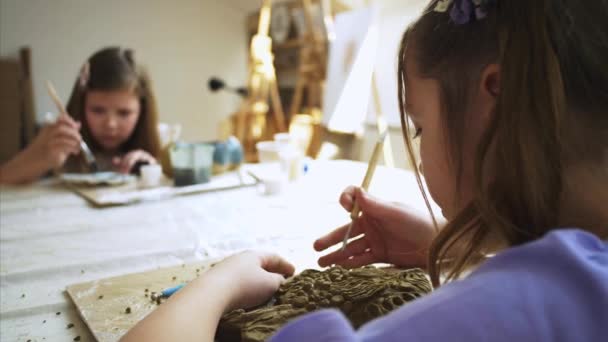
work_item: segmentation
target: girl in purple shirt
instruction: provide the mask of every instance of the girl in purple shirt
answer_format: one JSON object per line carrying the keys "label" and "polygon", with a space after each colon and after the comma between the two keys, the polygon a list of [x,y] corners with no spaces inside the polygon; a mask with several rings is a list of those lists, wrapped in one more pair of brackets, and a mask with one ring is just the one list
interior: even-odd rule
{"label": "girl in purple shirt", "polygon": [[[398,60],[398,90],[403,132],[410,160],[419,165],[418,180],[423,173],[429,194],[440,207],[447,223],[438,225],[432,217],[372,197],[357,188],[346,188],[339,201],[349,211],[356,199],[363,211],[353,229],[353,236],[345,251],[337,250],[318,259],[321,266],[336,265],[355,267],[381,262],[403,267],[426,267],[437,291],[355,330],[339,312],[325,309],[290,322],[271,339],[277,341],[594,341],[608,339],[608,181],[608,0],[434,0],[403,35]],[[232,309],[252,307],[268,300],[286,276],[294,272],[293,266],[276,255],[248,252],[230,257],[177,293],[124,336],[123,341],[212,341],[221,314]],[[314,242],[319,252],[340,243],[347,229],[343,226]],[[420,139],[420,162],[414,158],[412,139]]]}

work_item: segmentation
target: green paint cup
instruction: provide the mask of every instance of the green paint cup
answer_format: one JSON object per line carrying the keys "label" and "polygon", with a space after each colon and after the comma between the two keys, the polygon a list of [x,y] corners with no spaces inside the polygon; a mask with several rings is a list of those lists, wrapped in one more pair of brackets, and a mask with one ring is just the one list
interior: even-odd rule
{"label": "green paint cup", "polygon": [[196,184],[200,184],[209,182],[211,177],[213,164],[213,157],[215,148],[213,144],[205,143],[188,143],[178,142],[170,149],[170,156],[173,172],[174,182],[175,186],[184,186]]}

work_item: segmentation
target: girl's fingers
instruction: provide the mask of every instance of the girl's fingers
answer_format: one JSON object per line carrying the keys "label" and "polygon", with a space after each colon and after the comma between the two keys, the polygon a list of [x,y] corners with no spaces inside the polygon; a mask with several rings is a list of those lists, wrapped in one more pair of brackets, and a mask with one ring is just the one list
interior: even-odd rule
{"label": "girl's fingers", "polygon": [[70,138],[74,140],[79,144],[82,138],[79,132],[70,126],[69,126],[65,124],[58,124],[54,127],[52,135],[53,138],[63,137],[67,137]]}
{"label": "girl's fingers", "polygon": [[344,209],[350,212],[352,210],[354,199],[354,195],[356,187],[354,186],[349,186],[342,192],[340,198],[339,197],[339,202]]}
{"label": "girl's fingers", "polygon": [[133,154],[129,154],[123,161],[123,169],[125,172],[129,172],[132,167],[136,162],[138,159],[138,153],[131,153]]}
{"label": "girl's fingers", "polygon": [[317,251],[322,251],[332,246],[336,243],[338,236],[344,236],[347,230],[350,223],[340,227],[321,237],[314,241],[313,248]]}
{"label": "girl's fingers", "polygon": [[52,150],[58,151],[62,153],[77,154],[80,152],[78,143],[75,145],[72,140],[63,138],[60,138],[55,141],[50,145]]}
{"label": "girl's fingers", "polygon": [[132,153],[130,153],[126,155],[121,157],[116,157],[112,158],[112,163],[115,165],[117,172],[124,173],[128,173],[130,169],[129,168],[129,164],[132,157]]}
{"label": "girl's fingers", "polygon": [[348,243],[344,251],[340,249],[324,256],[318,259],[318,264],[322,267],[330,266],[334,264],[338,264],[349,258],[363,253],[370,248],[368,241],[363,237],[362,237],[352,242]]}
{"label": "girl's fingers", "polygon": [[157,163],[155,159],[151,155],[146,152],[142,150],[138,150],[129,153],[121,159],[121,164],[120,168],[121,172],[126,173],[130,172],[137,162],[142,161],[147,162],[153,164]]}
{"label": "girl's fingers", "polygon": [[65,113],[64,113],[60,115],[59,116],[56,123],[62,123],[66,124],[75,129],[78,130],[80,129],[80,124],[75,121],[72,117]]}
{"label": "girl's fingers", "polygon": [[363,253],[341,261],[335,264],[348,269],[356,268],[372,264],[378,262],[375,257],[369,250]]}
{"label": "girl's fingers", "polygon": [[362,188],[353,186],[348,186],[342,193],[340,197],[339,201],[343,208],[350,212],[352,209],[354,203],[356,200],[361,209],[365,211],[369,203],[370,202],[374,202],[374,199],[367,194]]}
{"label": "girl's fingers", "polygon": [[142,161],[147,162],[151,164],[156,164],[157,160],[145,151],[141,150],[137,150],[127,153],[125,156],[112,158],[112,162],[118,172],[123,173],[130,173],[137,162]]}
{"label": "girl's fingers", "polygon": [[138,162],[146,162],[150,164],[156,163],[155,162],[155,161],[147,152],[141,151],[137,151],[134,155],[132,159],[131,159],[127,169],[127,172],[131,172],[132,170]]}
{"label": "girl's fingers", "polygon": [[[330,247],[342,242],[347,231],[351,223],[350,223],[338,228],[326,235],[318,239],[314,242],[313,246],[316,251],[322,251]],[[353,222],[353,227],[351,231],[350,237],[352,238],[362,234],[363,232],[362,225],[357,223],[362,219],[360,217],[357,221]]]}
{"label": "girl's fingers", "polygon": [[128,155],[122,159],[121,163],[120,170],[123,173],[129,173],[129,172],[136,161],[137,160],[137,156],[133,154]]}
{"label": "girl's fingers", "polygon": [[79,150],[79,142],[75,140],[70,137],[62,136],[58,136],[49,144],[52,146],[69,148],[71,150]]}
{"label": "girl's fingers", "polygon": [[291,276],[295,271],[295,267],[290,263],[278,255],[269,253],[267,254],[261,254],[260,257],[261,263],[261,267],[268,272],[275,273],[286,276]]}

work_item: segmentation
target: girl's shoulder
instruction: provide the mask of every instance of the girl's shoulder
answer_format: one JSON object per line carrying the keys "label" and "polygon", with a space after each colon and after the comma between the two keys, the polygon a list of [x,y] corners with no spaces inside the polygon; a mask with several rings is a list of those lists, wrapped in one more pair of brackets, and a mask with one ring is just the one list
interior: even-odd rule
{"label": "girl's shoulder", "polygon": [[569,279],[569,274],[608,280],[608,243],[588,232],[578,229],[557,229],[547,233],[544,237],[520,246],[510,248],[500,253],[483,264],[478,270],[473,273],[472,277],[481,276],[485,274],[499,272],[520,272],[524,270],[529,273],[531,272],[541,277],[548,277],[548,280]]}
{"label": "girl's shoulder", "polygon": [[601,317],[608,317],[608,244],[590,233],[576,229],[561,229],[550,232],[538,240],[506,250],[491,258],[466,278],[443,286],[430,295],[417,300],[382,319],[363,327],[361,332],[362,336],[379,336],[388,337],[379,340],[398,340],[407,336],[413,339],[463,341],[549,341],[600,340],[605,334],[605,327]]}
{"label": "girl's shoulder", "polygon": [[[477,289],[480,298],[476,305],[496,314],[495,318],[512,320],[519,323],[515,326],[510,326],[511,331],[520,330],[519,338],[528,332],[528,340],[597,340],[606,332],[601,317],[608,317],[608,243],[588,232],[578,229],[556,229],[535,241],[503,251],[485,263],[460,285],[469,289]],[[516,314],[519,318],[508,318]]]}

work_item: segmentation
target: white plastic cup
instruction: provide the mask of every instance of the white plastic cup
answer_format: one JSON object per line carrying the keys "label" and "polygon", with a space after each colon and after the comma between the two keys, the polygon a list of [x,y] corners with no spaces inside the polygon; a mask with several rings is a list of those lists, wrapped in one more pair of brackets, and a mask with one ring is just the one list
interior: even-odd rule
{"label": "white plastic cup", "polygon": [[295,147],[291,146],[287,146],[286,148],[282,149],[279,153],[280,162],[282,171],[286,174],[289,181],[294,181],[301,177],[302,170],[302,166],[303,156]]}
{"label": "white plastic cup", "polygon": [[278,144],[284,146],[290,145],[291,143],[291,137],[289,133],[278,133],[274,135],[274,141]]}
{"label": "white plastic cup", "polygon": [[140,170],[140,181],[142,186],[147,187],[152,187],[159,186],[161,181],[162,175],[162,167],[158,164],[150,164],[146,165],[143,165]]}
{"label": "white plastic cup", "polygon": [[286,185],[286,180],[282,177],[278,177],[276,178],[270,178],[262,179],[263,189],[263,194],[267,196],[276,195],[282,193]]}
{"label": "white plastic cup", "polygon": [[274,141],[261,141],[256,144],[256,148],[258,152],[258,159],[260,163],[274,162],[278,162],[280,160],[279,153],[282,148],[281,144]]}

